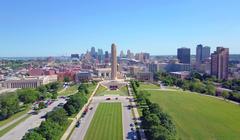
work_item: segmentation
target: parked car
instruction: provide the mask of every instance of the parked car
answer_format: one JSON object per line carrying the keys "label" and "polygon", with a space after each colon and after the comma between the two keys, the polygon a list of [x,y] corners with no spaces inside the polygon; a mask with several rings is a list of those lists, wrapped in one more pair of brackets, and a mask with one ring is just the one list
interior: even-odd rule
{"label": "parked car", "polygon": [[59,102],[58,107],[63,107],[64,105],[64,103],[60,103]]}
{"label": "parked car", "polygon": [[111,98],[106,98],[106,100],[111,100]]}

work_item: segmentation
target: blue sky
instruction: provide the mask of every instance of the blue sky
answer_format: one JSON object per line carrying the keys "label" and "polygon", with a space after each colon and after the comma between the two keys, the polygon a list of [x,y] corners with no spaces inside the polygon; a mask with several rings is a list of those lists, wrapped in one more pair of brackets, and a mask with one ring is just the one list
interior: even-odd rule
{"label": "blue sky", "polygon": [[112,42],[116,43],[119,50],[125,50],[129,49],[135,52],[147,51],[152,54],[157,55],[175,54],[178,47],[190,47],[192,54],[195,54],[195,46],[200,43],[211,47],[213,52],[216,46],[230,47],[230,53],[240,54],[240,0],[0,0],[0,56],[51,56],[68,55],[72,53],[82,53],[94,46],[108,51]]}

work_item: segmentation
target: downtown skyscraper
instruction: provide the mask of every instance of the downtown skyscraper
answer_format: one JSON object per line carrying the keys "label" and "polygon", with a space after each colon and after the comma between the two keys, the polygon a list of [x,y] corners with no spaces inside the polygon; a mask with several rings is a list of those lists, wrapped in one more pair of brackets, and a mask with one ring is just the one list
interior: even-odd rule
{"label": "downtown skyscraper", "polygon": [[202,44],[198,44],[200,45],[197,45],[196,50],[196,65],[198,66],[203,63],[206,59],[210,57],[210,47],[206,46],[204,48]]}
{"label": "downtown skyscraper", "polygon": [[186,48],[184,47],[182,48],[178,48],[177,53],[177,57],[180,63],[189,64],[190,64],[190,52],[191,54],[190,48]]}
{"label": "downtown skyscraper", "polygon": [[229,52],[229,48],[217,47],[217,50],[213,53],[211,55],[211,75],[216,76],[216,78],[221,79],[228,79],[228,70]]}

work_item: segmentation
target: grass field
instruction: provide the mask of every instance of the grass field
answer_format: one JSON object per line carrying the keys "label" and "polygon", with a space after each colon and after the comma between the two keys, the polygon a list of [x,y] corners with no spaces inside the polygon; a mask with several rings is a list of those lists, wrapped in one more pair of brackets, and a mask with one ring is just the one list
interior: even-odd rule
{"label": "grass field", "polygon": [[103,92],[107,90],[107,88],[101,85],[100,84],[95,94],[96,95],[98,95]]}
{"label": "grass field", "polygon": [[99,87],[95,95],[98,96],[110,95],[114,95],[127,96],[128,95],[128,91],[126,86],[123,87],[118,90],[109,90],[102,86],[99,86]]}
{"label": "grass field", "polygon": [[145,84],[147,83],[140,83],[140,87],[138,88],[139,90],[150,89],[160,89],[160,87],[156,85],[149,83]]}
{"label": "grass field", "polygon": [[121,103],[100,103],[95,114],[85,137],[84,140],[122,140],[123,138],[122,119],[122,110]]}
{"label": "grass field", "polygon": [[240,106],[210,97],[204,96],[199,94],[195,94],[179,91],[147,91],[151,94],[150,99],[154,102],[158,103],[164,111],[168,113],[172,117],[177,128],[178,137],[179,137],[183,140],[240,140]]}
{"label": "grass field", "polygon": [[59,92],[59,95],[62,96],[67,96],[73,94],[75,94],[78,90],[79,84],[75,84],[75,85],[69,87],[65,90],[63,92]]}

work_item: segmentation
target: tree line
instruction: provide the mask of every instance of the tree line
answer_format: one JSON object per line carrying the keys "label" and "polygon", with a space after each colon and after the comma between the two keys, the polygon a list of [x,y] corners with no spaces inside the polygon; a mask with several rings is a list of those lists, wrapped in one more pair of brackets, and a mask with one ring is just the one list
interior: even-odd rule
{"label": "tree line", "polygon": [[[56,83],[52,83],[45,85],[41,86],[35,89],[29,88],[23,89],[19,89],[15,92],[2,94],[0,98],[0,120],[3,120],[8,118],[17,113],[26,107],[27,105],[32,103],[38,100],[43,100],[47,98],[51,98],[56,99],[57,97],[57,91],[60,87],[60,83],[54,82]],[[22,103],[23,105],[20,104]]]}
{"label": "tree line", "polygon": [[240,80],[226,80],[228,81],[222,80],[217,80],[217,79],[206,74],[202,75],[196,72],[192,72],[189,77],[190,78],[183,79],[177,78],[167,73],[163,72],[159,72],[154,75],[154,79],[157,81],[162,81],[162,83],[166,86],[176,86],[183,89],[184,90],[188,90],[192,92],[196,92],[198,93],[205,94],[215,96],[221,96],[225,99],[227,99],[235,101],[240,103],[240,95],[237,90],[230,92],[225,90],[222,92],[217,92],[215,82],[222,83],[224,88],[232,89],[233,86],[230,85],[234,85],[235,88],[239,86],[237,85],[240,85]]}
{"label": "tree line", "polygon": [[142,108],[142,128],[143,128],[146,135],[147,139],[156,140],[170,140],[176,139],[176,129],[171,117],[167,114],[163,112],[159,105],[155,103],[152,103],[148,97],[149,96],[147,92],[145,91],[140,91],[139,93],[137,89],[140,85],[138,81],[131,81],[131,85],[136,96],[138,105]]}
{"label": "tree line", "polygon": [[46,121],[43,121],[39,127],[32,130],[25,134],[25,135],[22,140],[57,140],[61,139],[62,136],[69,124],[68,123],[68,117],[74,115],[80,111],[87,102],[88,100],[89,99],[85,96],[90,93],[89,92],[89,85],[87,84],[81,84],[78,89],[78,93],[69,96],[69,100],[68,98],[66,104],[64,104],[63,108],[58,108],[46,114]]}

